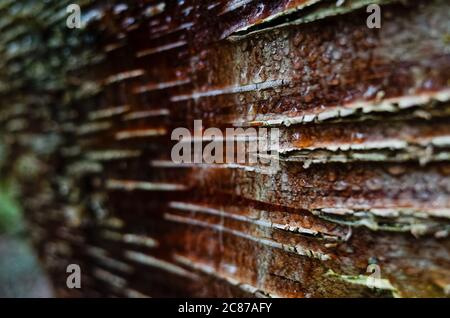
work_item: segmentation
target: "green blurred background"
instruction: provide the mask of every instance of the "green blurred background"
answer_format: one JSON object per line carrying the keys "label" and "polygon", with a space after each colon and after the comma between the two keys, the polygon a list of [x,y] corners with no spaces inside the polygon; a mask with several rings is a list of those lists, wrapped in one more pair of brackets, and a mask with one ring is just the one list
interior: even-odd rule
{"label": "green blurred background", "polygon": [[11,173],[5,172],[5,164],[8,159],[7,148],[0,135],[0,297],[52,297],[51,288],[47,279],[32,248],[28,237],[26,225],[23,219],[20,204],[17,198],[20,190]]}

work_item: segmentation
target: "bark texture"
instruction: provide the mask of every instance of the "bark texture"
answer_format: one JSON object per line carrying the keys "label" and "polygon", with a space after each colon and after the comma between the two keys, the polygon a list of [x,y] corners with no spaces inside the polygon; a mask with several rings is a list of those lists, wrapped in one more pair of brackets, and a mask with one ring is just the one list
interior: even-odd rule
{"label": "bark texture", "polygon": [[[450,61],[450,2],[443,0],[415,1],[314,0],[148,1],[80,1],[86,25],[80,30],[66,28],[66,7],[71,1],[52,1],[42,4],[4,0],[1,5],[0,129],[8,158],[1,171],[20,179],[22,201],[36,245],[60,296],[171,297],[175,296],[236,297],[447,297],[450,292]],[[280,169],[274,174],[265,174],[258,165],[208,164],[182,165],[171,161],[171,132],[179,126],[193,130],[193,121],[201,119],[205,128],[255,127],[280,128],[280,143],[274,150],[280,158]],[[66,265],[76,263],[82,268],[82,289],[66,289]],[[381,4],[381,29],[368,29],[366,6],[370,3]]]}

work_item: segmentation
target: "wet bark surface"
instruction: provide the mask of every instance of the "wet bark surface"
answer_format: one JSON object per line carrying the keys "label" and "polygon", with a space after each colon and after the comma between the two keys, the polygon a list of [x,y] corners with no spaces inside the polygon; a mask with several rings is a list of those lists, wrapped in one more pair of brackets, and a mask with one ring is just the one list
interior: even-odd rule
{"label": "wet bark surface", "polygon": [[[449,5],[447,1],[372,1],[382,5],[382,28],[367,28],[366,0],[347,1],[339,7],[335,1],[233,1],[138,1],[108,4],[87,0],[81,10],[92,18],[82,31],[65,28],[65,19],[49,21],[44,7],[36,19],[37,43],[51,43],[30,62],[36,69],[35,74],[25,71],[30,52],[3,52],[7,72],[2,76],[1,131],[10,152],[4,171],[13,171],[21,182],[23,203],[36,246],[60,296],[177,297],[448,297],[450,282],[450,133],[450,88]],[[270,150],[280,158],[278,171],[268,175],[260,164],[175,164],[171,159],[171,131],[182,126],[194,133],[194,120],[202,120],[202,131],[213,126],[224,132],[230,127],[280,129],[280,143]],[[75,263],[82,267],[82,290],[66,289],[66,266]],[[21,41],[19,24],[5,23],[4,45]],[[54,71],[38,72],[47,55],[65,63]],[[64,4],[54,4],[53,13],[65,10]]]}

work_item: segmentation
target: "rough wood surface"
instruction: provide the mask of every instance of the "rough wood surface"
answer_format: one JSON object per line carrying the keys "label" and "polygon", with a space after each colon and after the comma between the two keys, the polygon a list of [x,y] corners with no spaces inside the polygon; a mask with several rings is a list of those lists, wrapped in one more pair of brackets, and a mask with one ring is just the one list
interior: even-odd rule
{"label": "rough wood surface", "polygon": [[[382,28],[370,30],[366,25],[368,1],[337,1],[301,0],[266,0],[186,1],[118,1],[107,6],[100,1],[83,1],[82,13],[92,18],[83,30],[65,29],[65,1],[51,1],[45,8],[35,4],[33,19],[23,26],[11,0],[0,6],[2,53],[0,130],[10,150],[9,172],[24,159],[35,173],[20,177],[23,185],[22,197],[34,240],[61,296],[111,296],[128,297],[157,296],[358,297],[446,297],[450,292],[450,74],[450,2],[443,0],[417,1],[369,1],[382,4]],[[178,165],[171,162],[171,131],[178,126],[193,129],[193,120],[202,119],[204,127],[276,127],[280,129],[280,170],[271,176],[247,165]],[[67,264],[81,264],[83,289],[69,291],[65,285]],[[367,278],[369,265],[379,265],[378,288],[371,288]],[[22,52],[12,49],[29,43],[38,45]]]}

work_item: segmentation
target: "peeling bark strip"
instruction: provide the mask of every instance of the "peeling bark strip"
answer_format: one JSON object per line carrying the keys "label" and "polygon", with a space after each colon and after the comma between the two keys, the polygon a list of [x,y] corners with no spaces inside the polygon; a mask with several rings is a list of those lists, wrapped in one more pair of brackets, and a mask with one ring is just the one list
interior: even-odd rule
{"label": "peeling bark strip", "polygon": [[[299,0],[131,1],[127,4],[85,0],[80,3],[83,14],[90,17],[84,30],[66,29],[64,11],[70,1],[47,1],[45,5],[29,0],[22,11],[15,10],[15,1],[3,1],[0,7],[0,53],[0,173],[17,180],[33,240],[61,296],[184,297],[449,297],[450,282],[450,3],[445,0],[412,1],[378,0]],[[225,134],[227,128],[255,126],[280,129],[280,143],[266,146],[279,156],[279,170],[273,174],[265,174],[261,164],[176,163],[171,160],[171,132],[180,126],[194,132],[194,120],[202,120],[204,130],[213,126]],[[78,264],[82,269],[82,289],[67,289],[64,284],[67,264]],[[366,7],[370,2],[381,5],[382,28],[368,29]],[[380,277],[370,277],[372,267],[380,268]]]}

